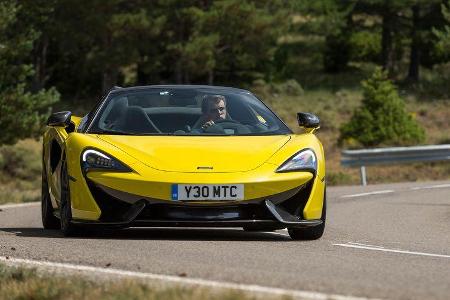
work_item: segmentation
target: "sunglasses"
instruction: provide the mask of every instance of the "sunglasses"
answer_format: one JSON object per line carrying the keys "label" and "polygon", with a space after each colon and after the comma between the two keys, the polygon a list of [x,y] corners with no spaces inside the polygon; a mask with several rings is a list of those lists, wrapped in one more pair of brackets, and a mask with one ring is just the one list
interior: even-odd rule
{"label": "sunglasses", "polygon": [[218,111],[221,112],[225,110],[227,108],[223,107],[219,107],[217,108],[213,108],[209,110],[210,113],[214,113]]}

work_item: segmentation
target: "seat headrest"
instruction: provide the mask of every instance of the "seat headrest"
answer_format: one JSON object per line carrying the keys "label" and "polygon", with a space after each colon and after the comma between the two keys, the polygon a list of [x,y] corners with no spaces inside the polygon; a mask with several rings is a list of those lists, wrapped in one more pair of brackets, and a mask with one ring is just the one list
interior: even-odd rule
{"label": "seat headrest", "polygon": [[113,105],[108,115],[105,119],[105,121],[116,121],[120,116],[124,114],[128,106],[128,100],[126,97],[122,97],[118,99],[117,99]]}
{"label": "seat headrest", "polygon": [[122,125],[124,130],[135,133],[141,133],[145,134],[152,133],[161,133],[142,108],[137,106],[129,106],[126,110],[124,117],[124,121]]}

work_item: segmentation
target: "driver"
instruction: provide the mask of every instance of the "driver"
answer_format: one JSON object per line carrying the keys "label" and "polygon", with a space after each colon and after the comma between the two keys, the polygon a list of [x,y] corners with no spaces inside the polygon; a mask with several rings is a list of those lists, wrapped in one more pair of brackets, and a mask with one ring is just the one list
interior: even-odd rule
{"label": "driver", "polygon": [[202,124],[201,129],[205,129],[215,124],[215,121],[224,120],[227,118],[226,100],[225,96],[221,95],[204,95],[201,106],[202,112],[203,114],[201,124]]}

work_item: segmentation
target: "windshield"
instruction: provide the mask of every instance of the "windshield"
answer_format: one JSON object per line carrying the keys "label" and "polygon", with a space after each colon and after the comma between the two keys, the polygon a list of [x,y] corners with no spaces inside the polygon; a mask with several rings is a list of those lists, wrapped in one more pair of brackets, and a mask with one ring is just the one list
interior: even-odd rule
{"label": "windshield", "polygon": [[266,135],[287,134],[291,133],[290,129],[274,115],[265,105],[249,92],[227,89],[201,88],[150,88],[143,90],[133,90],[116,93],[107,99],[92,123],[89,132],[103,134],[156,135]]}

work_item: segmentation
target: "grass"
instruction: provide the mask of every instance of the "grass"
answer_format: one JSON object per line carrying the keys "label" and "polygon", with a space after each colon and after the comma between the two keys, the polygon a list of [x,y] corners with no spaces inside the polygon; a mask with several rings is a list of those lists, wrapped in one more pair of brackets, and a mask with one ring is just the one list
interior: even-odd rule
{"label": "grass", "polygon": [[40,200],[41,176],[41,142],[31,139],[18,141],[16,145],[0,147],[0,204],[7,203],[16,203],[36,201]]}
{"label": "grass", "polygon": [[196,287],[189,287],[177,286],[173,287],[152,285],[143,281],[135,280],[105,280],[105,278],[95,280],[79,276],[67,276],[51,274],[39,272],[35,269],[31,269],[20,267],[11,267],[0,263],[0,299],[31,299],[35,300],[44,299],[131,299],[166,299],[170,300],[174,299],[185,300],[194,299],[198,300],[207,299],[222,299],[227,300],[240,299],[244,300],[251,299],[291,299],[286,297],[281,297],[259,296],[247,294],[241,291],[227,290],[219,290]]}

